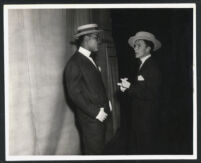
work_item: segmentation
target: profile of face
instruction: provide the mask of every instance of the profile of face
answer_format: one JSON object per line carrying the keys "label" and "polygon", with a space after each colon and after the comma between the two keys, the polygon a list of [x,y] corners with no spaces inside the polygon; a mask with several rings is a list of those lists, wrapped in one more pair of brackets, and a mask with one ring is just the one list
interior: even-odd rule
{"label": "profile of face", "polygon": [[87,36],[88,38],[87,43],[88,47],[88,51],[89,50],[93,52],[97,52],[98,50],[99,38],[98,34],[92,34]]}
{"label": "profile of face", "polygon": [[134,44],[134,49],[136,58],[141,58],[146,56],[150,54],[150,50],[152,49],[148,46],[146,44],[144,40],[136,40]]}

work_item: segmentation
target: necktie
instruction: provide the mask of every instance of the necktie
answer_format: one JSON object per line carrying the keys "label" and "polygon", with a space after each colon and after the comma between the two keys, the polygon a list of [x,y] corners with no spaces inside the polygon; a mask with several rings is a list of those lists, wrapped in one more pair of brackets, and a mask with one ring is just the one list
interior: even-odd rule
{"label": "necktie", "polygon": [[96,54],[92,52],[91,51],[90,58],[92,58],[95,63],[95,58]]}
{"label": "necktie", "polygon": [[90,55],[90,59],[91,57],[97,67],[96,58],[95,60],[96,53],[92,52]]}
{"label": "necktie", "polygon": [[92,52],[91,53],[89,57],[92,58],[93,62],[94,60],[95,66],[98,70],[99,72],[98,66],[95,59],[96,53]]}

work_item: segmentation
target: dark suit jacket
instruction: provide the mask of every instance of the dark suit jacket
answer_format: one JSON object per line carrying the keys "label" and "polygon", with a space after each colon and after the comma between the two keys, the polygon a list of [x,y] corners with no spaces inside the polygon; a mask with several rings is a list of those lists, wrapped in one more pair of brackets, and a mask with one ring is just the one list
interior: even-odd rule
{"label": "dark suit jacket", "polygon": [[[156,132],[154,131],[157,127],[158,123],[158,106],[160,90],[161,79],[161,75],[159,69],[157,65],[152,58],[153,57],[151,57],[146,60],[137,74],[137,76],[133,83],[131,83],[131,87],[127,90],[126,91],[127,95],[129,95],[131,99],[132,104],[131,108],[132,116],[132,124],[133,130],[137,130],[139,133],[148,132],[146,133]],[[144,81],[139,81],[139,76],[142,76],[144,79]]]}
{"label": "dark suit jacket", "polygon": [[101,74],[99,71],[88,58],[83,55],[77,51],[70,59],[67,64],[65,68],[65,83],[68,95],[73,102],[76,106],[76,111],[78,115],[78,118],[85,119],[87,117],[91,119],[95,119],[99,112],[101,107],[104,107],[105,113],[106,111],[109,115],[109,107],[107,95],[102,79]]}

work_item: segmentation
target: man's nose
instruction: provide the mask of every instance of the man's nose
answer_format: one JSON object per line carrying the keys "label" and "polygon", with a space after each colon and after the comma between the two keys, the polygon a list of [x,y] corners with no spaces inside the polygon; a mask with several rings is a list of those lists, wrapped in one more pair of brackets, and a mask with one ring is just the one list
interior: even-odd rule
{"label": "man's nose", "polygon": [[136,53],[137,48],[135,47],[133,49]]}

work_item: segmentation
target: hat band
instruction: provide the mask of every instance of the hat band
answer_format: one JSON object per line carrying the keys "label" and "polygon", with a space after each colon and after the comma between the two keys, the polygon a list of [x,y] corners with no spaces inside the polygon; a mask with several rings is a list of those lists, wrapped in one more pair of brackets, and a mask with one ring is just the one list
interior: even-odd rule
{"label": "hat band", "polygon": [[89,28],[81,30],[78,31],[77,34],[88,31],[94,30],[98,30],[98,28],[96,27],[93,27]]}

